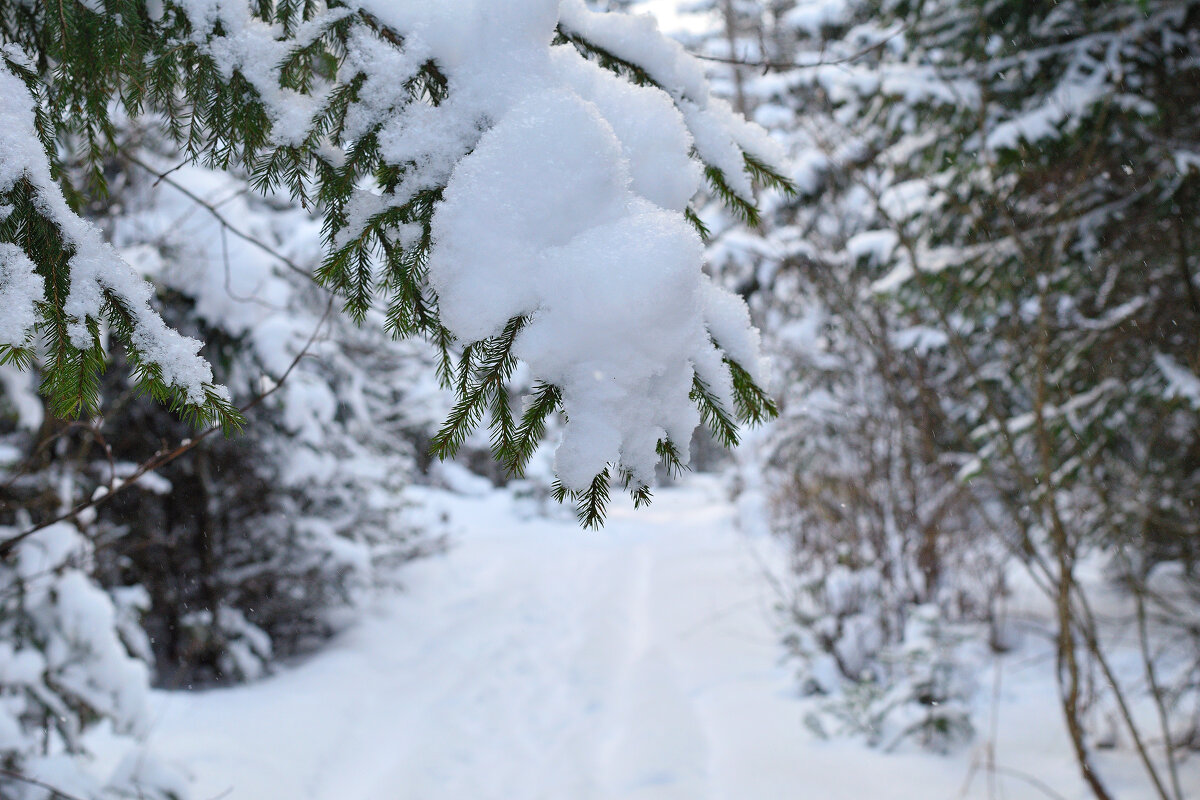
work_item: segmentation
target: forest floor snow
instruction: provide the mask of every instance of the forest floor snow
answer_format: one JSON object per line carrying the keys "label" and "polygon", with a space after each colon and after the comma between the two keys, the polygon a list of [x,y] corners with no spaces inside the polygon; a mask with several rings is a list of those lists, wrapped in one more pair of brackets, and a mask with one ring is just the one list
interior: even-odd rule
{"label": "forest floor snow", "polygon": [[[508,494],[493,492],[470,498],[430,492],[424,500],[447,508],[457,532],[448,552],[404,567],[405,590],[382,598],[377,608],[315,656],[258,683],[233,689],[160,693],[151,749],[194,775],[196,800],[786,800],[1087,797],[1069,753],[1048,666],[1005,659],[998,700],[982,713],[977,740],[946,757],[919,752],[884,754],[853,740],[820,741],[802,725],[806,706],[782,657],[775,596],[763,568],[781,558],[769,536],[738,532],[737,513],[718,480],[701,476],[660,493],[649,510],[615,509],[603,532],[582,532],[572,521],[525,517]],[[1110,755],[1102,762],[1117,797],[1144,797],[1132,759]],[[995,759],[1005,773],[988,775],[982,767],[995,723]]]}

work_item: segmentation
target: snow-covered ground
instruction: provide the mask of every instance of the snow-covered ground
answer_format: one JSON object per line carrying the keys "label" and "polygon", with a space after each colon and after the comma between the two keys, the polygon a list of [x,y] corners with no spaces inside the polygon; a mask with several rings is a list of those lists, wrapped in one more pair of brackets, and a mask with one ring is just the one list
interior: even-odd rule
{"label": "snow-covered ground", "polygon": [[[650,510],[615,509],[606,530],[583,533],[571,521],[524,518],[507,494],[493,492],[469,499],[432,493],[426,500],[452,512],[458,534],[449,552],[405,567],[406,591],[384,597],[369,617],[315,657],[256,684],[235,689],[161,694],[150,746],[194,775],[198,800],[580,800],[618,798],[701,800],[816,800],[1086,797],[1066,744],[1045,660],[1008,658],[997,686],[994,673],[980,677],[989,698],[975,742],[948,756],[879,753],[855,741],[819,741],[801,723],[809,701],[799,697],[781,656],[772,589],[762,570],[777,559],[769,538],[737,532],[735,509],[713,478],[694,477],[683,487],[663,490]],[[1101,763],[1117,797],[1143,797],[1131,759],[1107,755]],[[996,773],[983,769],[994,731]]]}

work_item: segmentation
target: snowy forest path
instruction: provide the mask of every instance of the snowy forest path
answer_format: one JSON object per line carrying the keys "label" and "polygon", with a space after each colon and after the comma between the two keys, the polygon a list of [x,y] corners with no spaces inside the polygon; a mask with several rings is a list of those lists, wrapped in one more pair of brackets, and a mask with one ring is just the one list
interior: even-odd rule
{"label": "snowy forest path", "polygon": [[367,617],[312,658],[255,684],[231,689],[163,694],[150,746],[195,774],[197,800],[534,800],[766,800],[895,797],[896,786],[920,787],[921,798],[962,798],[963,761],[915,753],[901,759],[866,750],[856,741],[818,742],[803,726],[804,707],[782,657],[771,585],[763,576],[763,559],[780,558],[770,537],[738,533],[735,508],[715,479],[694,476],[685,486],[662,491],[648,510],[615,509],[604,531],[584,532],[571,521],[522,516],[511,498],[499,491],[472,498],[430,493],[426,502],[446,505],[458,530],[448,552],[403,567],[404,592],[385,595]]}
{"label": "snowy forest path", "polygon": [[459,533],[447,553],[404,568],[405,591],[383,599],[382,605],[318,656],[259,684],[234,689],[166,695],[152,741],[188,763],[200,781],[200,798],[231,789],[228,797],[396,800],[403,798],[708,798],[746,796],[744,775],[722,792],[722,761],[739,760],[729,752],[721,706],[736,687],[754,684],[781,709],[780,723],[799,728],[799,705],[778,700],[792,689],[772,623],[770,593],[716,481],[700,479],[687,488],[667,490],[648,511],[616,510],[603,532],[582,532],[570,520],[519,519],[502,493],[451,502]]}

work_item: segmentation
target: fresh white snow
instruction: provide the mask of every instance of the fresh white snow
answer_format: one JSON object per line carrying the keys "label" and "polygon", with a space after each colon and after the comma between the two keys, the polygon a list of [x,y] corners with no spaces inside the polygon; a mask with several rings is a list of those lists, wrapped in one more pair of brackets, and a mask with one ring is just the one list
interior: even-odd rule
{"label": "fresh white snow", "polygon": [[[256,684],[232,689],[158,694],[150,748],[194,774],[193,797],[235,800],[571,800],[641,798],[690,800],[1035,798],[1047,796],[1024,776],[1032,776],[1065,799],[1085,798],[1061,728],[1049,665],[1036,651],[1004,661],[1001,675],[980,675],[988,705],[979,712],[980,730],[974,742],[946,757],[910,750],[889,755],[852,740],[819,741],[801,722],[812,701],[798,697],[779,644],[774,594],[763,570],[779,564],[774,542],[761,533],[738,533],[737,512],[717,479],[695,476],[684,487],[664,490],[650,510],[615,509],[606,530],[584,533],[571,521],[529,517],[523,504],[498,491],[467,498],[429,492],[426,501],[453,514],[458,533],[449,552],[405,567],[406,592],[384,596],[372,614],[315,657]],[[1100,762],[1115,792],[1122,798],[1146,797],[1130,757],[1105,754]],[[998,774],[983,768],[992,740]]]}

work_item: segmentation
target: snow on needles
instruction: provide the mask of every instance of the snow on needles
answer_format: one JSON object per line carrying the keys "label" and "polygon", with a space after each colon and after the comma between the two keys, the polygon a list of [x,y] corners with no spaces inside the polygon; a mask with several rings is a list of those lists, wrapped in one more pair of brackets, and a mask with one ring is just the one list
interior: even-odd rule
{"label": "snow on needles", "polygon": [[[40,211],[56,225],[73,253],[69,261],[70,287],[64,307],[68,317],[67,330],[73,345],[83,350],[91,349],[94,339],[88,323],[101,319],[106,296],[116,299],[128,311],[132,325],[131,341],[145,360],[158,368],[164,383],[182,389],[191,404],[204,404],[208,391],[224,391],[212,385],[213,376],[209,364],[197,354],[203,343],[183,336],[167,326],[150,305],[153,287],[124,262],[96,227],[73,213],[54,179],[34,126],[33,100],[23,82],[5,67],[0,65],[0,194],[9,192],[23,178],[32,188]],[[5,319],[0,328],[0,344],[23,344],[40,284],[29,268],[31,263],[13,244],[0,248],[0,300],[5,301]]]}
{"label": "snow on needles", "polygon": [[[757,343],[741,300],[712,285],[702,273],[703,244],[683,213],[700,186],[701,169],[689,156],[695,141],[671,96],[656,88],[636,86],[586,61],[571,45],[551,46],[560,9],[557,0],[502,4],[459,2],[449,15],[444,5],[404,4],[410,37],[421,40],[450,77],[450,95],[491,98],[491,126],[454,169],[434,218],[429,270],[445,324],[462,340],[475,341],[499,334],[511,318],[526,317],[513,349],[539,379],[560,386],[568,419],[556,458],[556,473],[565,487],[584,490],[609,463],[621,463],[642,483],[652,481],[659,440],[669,440],[683,451],[701,418],[690,397],[696,372],[732,410],[730,378],[714,339],[753,373],[759,373]],[[645,18],[607,16],[606,45],[617,49],[623,24],[634,46],[648,35]],[[686,74],[681,65],[656,65],[660,74]],[[694,74],[680,89],[690,94],[703,88]],[[567,2],[574,23],[585,21],[577,3]],[[682,61],[682,51],[650,50],[651,60],[667,51]],[[440,29],[450,18],[458,36]],[[391,8],[378,4],[383,20]]]}
{"label": "snow on needles", "polygon": [[0,319],[0,344],[19,348],[28,341],[36,321],[36,303],[43,296],[43,282],[32,262],[19,247],[8,243],[0,243],[0,307],[7,311]]}

